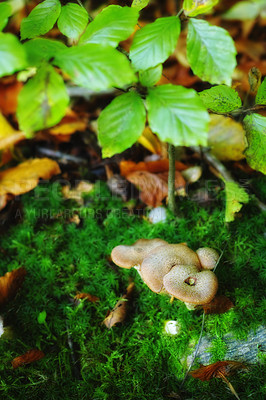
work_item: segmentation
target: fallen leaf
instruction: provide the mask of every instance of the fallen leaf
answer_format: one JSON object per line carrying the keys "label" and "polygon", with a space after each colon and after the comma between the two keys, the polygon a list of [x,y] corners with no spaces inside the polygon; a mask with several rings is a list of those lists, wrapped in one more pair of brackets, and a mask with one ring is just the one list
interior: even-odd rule
{"label": "fallen leaf", "polygon": [[160,141],[158,137],[154,134],[152,132],[149,127],[146,127],[138,140],[139,143],[144,147],[154,154],[161,154],[162,150],[162,146]]}
{"label": "fallen leaf", "polygon": [[3,306],[15,297],[18,291],[22,285],[25,278],[26,273],[26,269],[22,267],[19,268],[14,270],[10,272],[7,272],[4,276],[0,277],[0,306]]}
{"label": "fallen leaf", "polygon": [[76,187],[72,189],[67,185],[62,187],[62,193],[65,198],[75,200],[78,204],[83,205],[84,203],[84,199],[83,197],[84,193],[88,193],[92,191],[94,187],[92,183],[84,181],[80,181]]}
{"label": "fallen leaf", "polygon": [[221,295],[214,297],[214,298],[210,303],[203,305],[203,309],[206,315],[207,314],[219,314],[227,312],[227,311],[233,307],[234,307],[234,305],[231,300],[227,297],[223,295]]}
{"label": "fallen leaf", "polygon": [[24,354],[13,359],[11,363],[12,363],[13,370],[14,369],[39,360],[43,358],[45,355],[43,352],[37,349],[31,349]]}
{"label": "fallen leaf", "polygon": [[[136,163],[132,161],[121,161],[119,166],[120,168],[120,172],[122,176],[127,177],[127,175],[133,172],[140,171],[147,171],[152,173],[156,173],[165,172],[169,171],[169,160],[167,159],[163,159],[155,161],[143,162]],[[181,171],[187,169],[187,166],[181,162],[177,161],[176,160],[175,166],[176,170]]]}
{"label": "fallen leaf", "polygon": [[146,204],[152,207],[157,207],[161,205],[164,198],[166,198],[168,194],[168,186],[166,181],[155,174],[145,171],[137,171],[127,175],[127,179],[137,187],[140,191],[140,199]]}
{"label": "fallen leaf", "polygon": [[249,196],[247,192],[235,182],[231,181],[224,181],[225,183],[226,202],[225,217],[225,222],[230,222],[234,220],[235,216],[236,213],[240,211],[243,205],[249,202]]}
{"label": "fallen leaf", "polygon": [[85,131],[87,127],[88,123],[88,118],[79,116],[76,112],[70,109],[68,109],[66,114],[60,122],[60,123],[53,127],[48,130],[48,132],[52,135],[70,135],[78,131]]}
{"label": "fallen leaf", "polygon": [[128,301],[131,297],[135,286],[134,282],[131,282],[127,288],[126,294],[123,295],[121,299],[117,302],[115,306],[103,322],[104,325],[109,329],[116,325],[118,323],[120,323],[124,321],[126,317],[127,313],[127,307]]}
{"label": "fallen leaf", "polygon": [[0,150],[3,150],[8,148],[14,145],[25,138],[25,134],[24,132],[16,131],[8,122],[4,116],[0,113]]}
{"label": "fallen leaf", "polygon": [[53,175],[57,175],[61,172],[58,163],[50,159],[46,158],[41,159],[34,159],[26,161],[22,163],[15,167],[8,169],[4,171],[0,172],[0,195],[4,195],[8,193],[15,195],[19,195],[28,192],[37,186],[40,178],[45,179],[50,179]]}
{"label": "fallen leaf", "polygon": [[17,101],[18,95],[21,90],[23,86],[23,84],[13,79],[11,82],[3,79],[0,84],[0,109],[3,113],[7,115],[15,113],[17,108]]}
{"label": "fallen leaf", "polygon": [[89,294],[90,293],[77,293],[75,297],[74,296],[75,301],[77,301],[81,299],[85,299],[89,301],[90,302],[95,302],[99,301],[99,298],[97,296]]}
{"label": "fallen leaf", "polygon": [[225,116],[212,114],[210,123],[209,127],[208,142],[208,146],[211,147],[211,151],[219,160],[228,161],[233,160],[238,161],[244,158],[244,151],[246,147],[245,136],[245,132],[243,126],[239,123],[230,118]]}
{"label": "fallen leaf", "polygon": [[234,388],[231,384],[226,377],[232,375],[236,370],[241,369],[248,369],[245,365],[239,362],[233,361],[218,361],[218,362],[205,366],[201,365],[199,369],[189,372],[193,378],[197,378],[203,381],[208,381],[213,378],[221,378],[228,386],[237,399],[240,400]]}

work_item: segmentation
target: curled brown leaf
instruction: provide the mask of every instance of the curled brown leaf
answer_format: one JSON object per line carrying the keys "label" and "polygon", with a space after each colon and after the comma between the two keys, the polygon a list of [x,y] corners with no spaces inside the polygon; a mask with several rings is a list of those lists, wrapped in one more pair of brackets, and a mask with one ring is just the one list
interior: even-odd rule
{"label": "curled brown leaf", "polygon": [[41,350],[35,349],[31,349],[22,355],[17,357],[12,360],[12,365],[13,369],[15,369],[24,365],[29,364],[33,362],[37,361],[43,358],[45,355]]}
{"label": "curled brown leaf", "polygon": [[215,296],[213,300],[210,303],[203,305],[203,309],[206,315],[207,314],[219,314],[224,313],[231,309],[234,305],[230,299],[224,295],[217,295],[219,296]]}
{"label": "curled brown leaf", "polygon": [[15,297],[18,291],[22,285],[26,274],[26,269],[22,267],[19,268],[14,270],[10,272],[7,272],[4,276],[0,277],[0,306],[3,306]]}

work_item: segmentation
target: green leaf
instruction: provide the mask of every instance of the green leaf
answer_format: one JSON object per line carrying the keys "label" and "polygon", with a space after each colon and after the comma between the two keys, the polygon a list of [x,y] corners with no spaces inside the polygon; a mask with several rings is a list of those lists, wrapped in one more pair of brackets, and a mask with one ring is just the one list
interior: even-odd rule
{"label": "green leaf", "polygon": [[27,54],[28,61],[31,66],[37,66],[43,62],[41,61],[48,61],[53,58],[57,55],[59,51],[66,49],[66,46],[61,42],[54,40],[43,38],[38,38],[27,41],[23,46]]}
{"label": "green leaf", "polygon": [[39,324],[44,324],[46,320],[47,314],[45,310],[41,312],[40,312],[38,316],[38,320],[37,318]]}
{"label": "green leaf", "polygon": [[147,104],[149,123],[152,131],[157,134],[161,140],[178,146],[182,146],[207,145],[209,116],[201,100],[195,90],[191,89],[187,89],[181,86],[175,86],[171,84],[167,84],[150,89],[146,100]]}
{"label": "green leaf", "polygon": [[202,100],[206,108],[212,111],[217,112],[228,112],[232,111],[241,107],[242,103],[240,98],[237,92],[233,89],[227,86],[223,85],[219,85],[203,91],[199,93],[200,97]]}
{"label": "green leaf", "polygon": [[103,157],[110,157],[117,153],[119,153],[132,146],[138,139],[141,135],[145,127],[146,113],[143,101],[139,95],[135,92],[130,92],[117,97],[102,111],[98,120],[99,134],[99,141],[102,148]]}
{"label": "green leaf", "polygon": [[60,31],[62,33],[66,36],[72,39],[78,39],[85,29],[87,25],[89,17],[86,9],[77,4],[73,3],[69,3],[62,7],[61,12],[57,24]]}
{"label": "green leaf", "polygon": [[149,87],[154,86],[160,79],[162,74],[162,70],[163,70],[162,64],[160,64],[155,67],[148,69],[144,71],[140,71],[139,74],[139,79],[142,86]]}
{"label": "green leaf", "polygon": [[28,17],[23,19],[21,25],[21,39],[23,40],[27,38],[32,38],[36,36],[43,35],[53,28],[54,25],[61,12],[61,4],[59,0],[45,0],[45,1],[37,5],[31,12]]}
{"label": "green leaf", "polygon": [[12,14],[12,10],[11,5],[6,2],[2,2],[4,3],[0,3],[0,31],[2,31],[5,27],[8,21],[8,19],[11,15]]}
{"label": "green leaf", "polygon": [[266,78],[264,78],[264,79],[260,86],[259,87],[256,97],[255,102],[256,100],[256,104],[265,105],[266,105]]}
{"label": "green leaf", "polygon": [[260,2],[252,1],[241,1],[237,3],[226,12],[223,14],[223,18],[226,19],[230,20],[234,19],[239,20],[247,20],[254,19],[260,14],[261,8],[261,4],[258,3]]}
{"label": "green leaf", "polygon": [[174,52],[180,32],[180,20],[175,16],[169,17],[159,18],[153,23],[147,25],[136,32],[130,51],[130,58],[132,61],[133,67],[137,70],[145,70],[154,67],[163,62]]}
{"label": "green leaf", "polygon": [[231,84],[231,77],[236,65],[236,50],[232,39],[227,31],[222,28],[210,25],[208,22],[191,18],[189,22],[187,45],[187,53],[188,61],[194,74],[200,77],[203,81],[208,81],[213,84],[220,84],[224,83],[230,86]]}
{"label": "green leaf", "polygon": [[244,126],[246,131],[246,135],[248,146],[245,152],[248,164],[254,169],[266,174],[266,118],[258,114],[247,115],[244,119]]}
{"label": "green leaf", "polygon": [[17,37],[9,33],[3,34],[5,33],[0,33],[0,77],[7,75],[10,75],[17,71],[24,69],[27,65],[26,55],[23,47],[17,38]]}
{"label": "green leaf", "polygon": [[123,54],[114,49],[109,46],[105,46],[98,44],[91,43],[86,45],[68,48],[58,54],[55,58],[54,63],[58,66],[72,78],[73,82],[80,86],[86,87],[94,91],[105,90],[112,87],[123,87],[132,83],[137,80],[128,60]]}
{"label": "green leaf", "polygon": [[86,43],[98,43],[104,45],[109,45],[115,47],[117,46],[119,42],[124,40],[128,38],[134,30],[135,26],[137,23],[139,14],[137,10],[133,8],[127,7],[123,7],[116,5],[112,5],[103,9],[101,13],[97,15],[95,19],[88,26],[84,34],[81,36],[80,41],[81,44]]}
{"label": "green leaf", "polygon": [[141,10],[147,6],[150,0],[133,0],[132,5],[131,3],[131,7],[135,8],[140,11]]}
{"label": "green leaf", "polygon": [[225,218],[225,222],[231,222],[233,221],[235,217],[235,213],[239,212],[243,205],[243,204],[248,203],[249,199],[248,195],[243,188],[239,186],[236,182],[230,181],[224,181],[225,183],[226,203]]}
{"label": "green leaf", "polygon": [[17,115],[19,123],[20,129],[29,134],[33,132],[53,126],[59,122],[65,114],[69,101],[69,97],[62,77],[55,71],[53,67],[44,63],[33,78],[28,81],[19,94],[18,101]]}
{"label": "green leaf", "polygon": [[219,1],[220,0],[204,0],[200,1],[196,0],[184,0],[183,4],[183,8],[185,12],[185,15],[192,17],[197,16],[197,15],[209,12]]}

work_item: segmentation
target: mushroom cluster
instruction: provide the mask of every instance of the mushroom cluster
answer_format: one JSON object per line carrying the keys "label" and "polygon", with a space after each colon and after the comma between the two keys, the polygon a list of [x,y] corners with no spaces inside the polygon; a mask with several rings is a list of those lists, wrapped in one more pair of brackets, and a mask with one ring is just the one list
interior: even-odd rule
{"label": "mushroom cluster", "polygon": [[188,308],[192,308],[196,305],[201,305],[209,303],[216,294],[218,287],[218,281],[216,275],[211,271],[215,266],[219,258],[219,254],[214,249],[205,247],[199,249],[195,252],[188,247],[185,243],[179,244],[170,244],[161,239],[139,239],[132,246],[123,245],[119,245],[112,250],[111,257],[113,262],[120,267],[129,269],[133,267],[137,269],[142,279],[153,292],[158,293],[166,293],[186,303]]}

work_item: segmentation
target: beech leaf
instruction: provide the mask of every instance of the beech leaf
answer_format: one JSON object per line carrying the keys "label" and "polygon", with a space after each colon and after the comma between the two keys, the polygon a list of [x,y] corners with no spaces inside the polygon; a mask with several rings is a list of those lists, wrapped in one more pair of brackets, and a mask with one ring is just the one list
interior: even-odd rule
{"label": "beech leaf", "polygon": [[22,267],[19,268],[14,270],[10,272],[7,272],[4,276],[0,277],[0,306],[3,306],[15,297],[18,291],[22,285],[24,281],[26,273],[26,269]]}
{"label": "beech leaf", "polygon": [[131,282],[127,288],[126,294],[123,295],[121,299],[117,302],[115,306],[103,322],[104,325],[109,329],[116,325],[117,324],[122,322],[125,320],[127,313],[127,307],[128,301],[132,296],[133,291],[135,286],[134,282]]}
{"label": "beech leaf", "polygon": [[12,365],[13,369],[26,365],[39,360],[43,358],[45,355],[43,352],[37,349],[31,349],[24,354],[13,359],[12,361]]}

